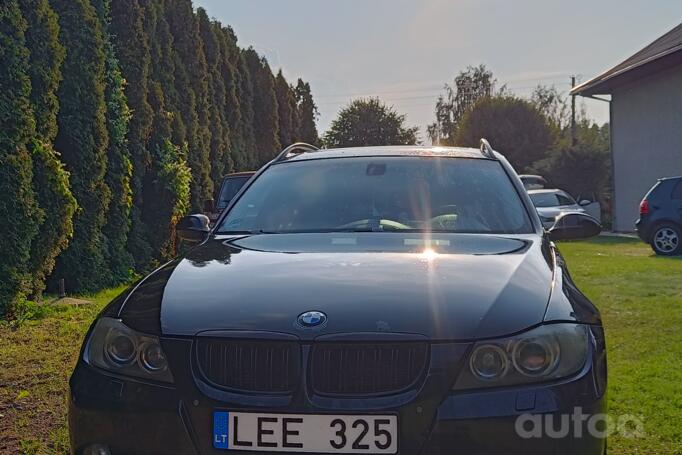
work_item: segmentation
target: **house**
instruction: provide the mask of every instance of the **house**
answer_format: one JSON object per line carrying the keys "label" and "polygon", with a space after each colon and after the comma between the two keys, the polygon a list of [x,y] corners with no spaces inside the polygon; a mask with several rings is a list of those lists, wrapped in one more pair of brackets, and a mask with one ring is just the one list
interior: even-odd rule
{"label": "house", "polygon": [[[613,230],[622,232],[633,231],[640,201],[649,189],[659,178],[682,175],[682,23],[675,28],[618,65],[574,88],[570,94],[610,101],[611,148],[613,167]],[[603,95],[610,95],[610,99],[605,99]]]}

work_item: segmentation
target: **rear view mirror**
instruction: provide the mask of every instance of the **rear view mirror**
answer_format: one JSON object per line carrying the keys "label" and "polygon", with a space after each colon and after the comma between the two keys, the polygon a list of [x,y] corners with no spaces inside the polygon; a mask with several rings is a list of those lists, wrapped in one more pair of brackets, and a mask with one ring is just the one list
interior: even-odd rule
{"label": "rear view mirror", "polygon": [[194,214],[181,218],[176,227],[177,233],[180,239],[192,243],[200,243],[206,239],[210,230],[210,221],[208,217],[202,214]]}
{"label": "rear view mirror", "polygon": [[585,199],[584,199],[579,202],[580,207],[581,206],[586,206],[592,203],[592,201]]}
{"label": "rear view mirror", "polygon": [[601,224],[594,218],[588,215],[581,213],[566,213],[557,217],[554,225],[549,231],[551,240],[571,240],[584,239],[596,236],[601,232],[602,228]]}

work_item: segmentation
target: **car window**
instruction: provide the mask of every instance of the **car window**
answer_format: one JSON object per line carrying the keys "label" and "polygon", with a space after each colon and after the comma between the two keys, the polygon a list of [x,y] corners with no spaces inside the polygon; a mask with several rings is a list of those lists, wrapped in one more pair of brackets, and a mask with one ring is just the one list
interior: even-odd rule
{"label": "car window", "polygon": [[227,207],[232,198],[236,195],[245,183],[249,180],[250,176],[240,176],[238,177],[231,177],[227,178],[222,187],[218,202],[218,207],[223,208]]}
{"label": "car window", "polygon": [[559,206],[574,205],[577,203],[571,197],[565,194],[561,193],[534,193],[530,195],[531,199],[534,205],[539,208],[554,207]]}
{"label": "car window", "polygon": [[410,157],[368,157],[325,159],[282,163],[272,166],[255,181],[236,203],[219,227],[218,232],[253,231],[280,232],[381,231],[406,230],[487,233],[533,233],[531,222],[517,191],[500,163],[496,161],[458,158]]}
{"label": "car window", "polygon": [[682,180],[679,180],[675,186],[672,193],[672,198],[675,199],[682,199]]}
{"label": "car window", "polygon": [[572,198],[564,194],[558,193],[556,194],[559,204],[563,206],[568,205],[575,205],[576,203]]}
{"label": "car window", "polygon": [[529,195],[534,205],[539,208],[548,207],[554,207],[560,205],[556,194],[552,193],[537,193]]}

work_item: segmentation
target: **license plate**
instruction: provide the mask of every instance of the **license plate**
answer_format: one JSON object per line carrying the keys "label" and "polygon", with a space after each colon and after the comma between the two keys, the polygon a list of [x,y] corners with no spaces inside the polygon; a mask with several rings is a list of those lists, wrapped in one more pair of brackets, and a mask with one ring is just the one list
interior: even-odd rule
{"label": "license plate", "polygon": [[269,414],[215,411],[214,415],[213,436],[213,445],[215,449],[263,452],[337,453],[396,454],[398,446],[398,424],[396,415],[322,415],[300,414]]}

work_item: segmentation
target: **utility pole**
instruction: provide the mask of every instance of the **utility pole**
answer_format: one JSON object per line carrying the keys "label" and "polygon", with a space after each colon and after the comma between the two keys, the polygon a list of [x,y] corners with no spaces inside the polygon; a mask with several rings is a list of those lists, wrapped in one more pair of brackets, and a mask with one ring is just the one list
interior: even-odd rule
{"label": "utility pole", "polygon": [[[575,146],[577,142],[576,135],[576,101],[575,99],[576,95],[572,95],[571,98],[571,140],[572,146]],[[574,88],[576,83],[576,78],[573,74],[571,77],[571,87]]]}

